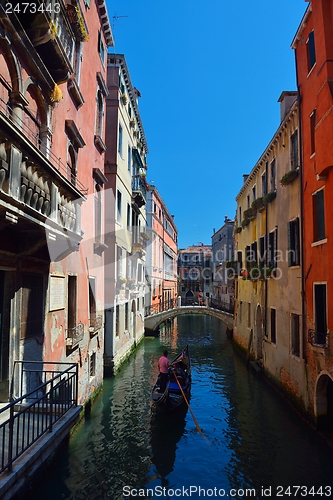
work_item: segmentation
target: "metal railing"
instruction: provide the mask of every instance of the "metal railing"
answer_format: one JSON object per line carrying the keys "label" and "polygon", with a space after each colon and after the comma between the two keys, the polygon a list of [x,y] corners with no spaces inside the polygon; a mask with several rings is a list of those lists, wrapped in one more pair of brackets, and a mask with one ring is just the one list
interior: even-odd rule
{"label": "metal railing", "polygon": [[67,329],[66,332],[66,346],[69,348],[74,348],[84,337],[84,325],[83,323],[79,323],[78,325],[72,328]]}
{"label": "metal railing", "polygon": [[329,347],[328,346],[328,334],[326,333],[318,332],[312,329],[308,329],[308,340],[311,345],[320,347],[325,348]]}
{"label": "metal railing", "polygon": [[10,397],[11,402],[0,410],[0,435],[2,441],[0,451],[0,473],[7,469],[11,471],[14,461],[18,458],[44,434],[53,430],[53,425],[67,412],[72,408],[77,406],[78,392],[78,363],[57,363],[55,369],[55,363],[34,361],[14,361],[14,373],[11,386]]}
{"label": "metal railing", "polygon": [[209,307],[216,309],[233,314],[234,314],[234,304],[232,303],[226,302],[221,300],[210,298],[208,303]]}
{"label": "metal railing", "polygon": [[167,301],[163,301],[157,304],[150,305],[145,307],[145,317],[158,313],[172,309],[176,307],[177,307],[177,300],[175,299],[171,299]]}

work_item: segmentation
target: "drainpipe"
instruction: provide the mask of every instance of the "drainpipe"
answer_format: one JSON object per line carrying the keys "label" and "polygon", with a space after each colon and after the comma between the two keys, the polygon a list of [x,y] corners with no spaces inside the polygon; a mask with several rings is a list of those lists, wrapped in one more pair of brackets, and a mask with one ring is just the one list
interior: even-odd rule
{"label": "drainpipe", "polygon": [[300,164],[299,168],[300,188],[300,223],[299,227],[300,231],[301,253],[301,295],[302,301],[301,305],[302,323],[302,356],[305,363],[306,361],[306,316],[305,293],[305,255],[304,257],[305,252],[303,236],[304,211],[303,190],[303,159],[302,136],[302,132],[301,95],[298,80],[298,71],[296,53],[296,49],[294,49],[296,70],[298,110],[299,134],[299,158]]}

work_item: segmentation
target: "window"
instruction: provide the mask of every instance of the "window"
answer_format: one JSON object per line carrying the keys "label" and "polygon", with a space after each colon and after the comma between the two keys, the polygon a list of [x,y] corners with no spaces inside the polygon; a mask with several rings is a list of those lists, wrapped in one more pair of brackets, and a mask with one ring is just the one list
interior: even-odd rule
{"label": "window", "polygon": [[276,310],[273,308],[271,308],[270,321],[271,340],[272,343],[276,344]]}
{"label": "window", "polygon": [[252,188],[252,200],[253,202],[256,198],[256,188],[255,184]]}
{"label": "window", "polygon": [[95,352],[91,354],[90,359],[89,365],[90,377],[94,377],[95,376],[96,366],[96,354]]}
{"label": "window", "polygon": [[122,194],[118,189],[117,191],[117,222],[121,223],[122,209]]}
{"label": "window", "polygon": [[118,152],[121,157],[122,157],[123,143],[123,129],[121,124],[119,122],[118,137]]}
{"label": "window", "polygon": [[129,306],[128,302],[126,303],[125,304],[125,330],[128,330],[129,328]]}
{"label": "window", "polygon": [[266,177],[266,173],[265,171],[262,175],[261,179],[262,191],[261,189],[262,197],[266,195],[267,193],[267,186]]}
{"label": "window", "polygon": [[316,109],[314,109],[310,116],[310,155],[316,154],[315,153],[315,137],[316,117]]}
{"label": "window", "polygon": [[247,195],[247,208],[250,208],[250,195]]}
{"label": "window", "polygon": [[127,229],[130,230],[131,222],[131,208],[129,204],[127,202]]}
{"label": "window", "polygon": [[128,172],[131,172],[132,160],[132,152],[131,147],[132,146],[128,145]]}
{"label": "window", "polygon": [[101,60],[104,66],[105,56],[105,49],[104,45],[103,38],[102,30],[99,31],[98,40],[98,50]]}
{"label": "window", "polygon": [[95,207],[95,241],[100,243],[102,239],[102,194],[101,187],[97,184],[95,184],[94,209]]}
{"label": "window", "polygon": [[249,301],[248,305],[247,316],[247,327],[250,328],[251,326],[251,304]]}
{"label": "window", "polygon": [[261,266],[264,266],[266,259],[266,235],[262,237],[260,237],[259,242],[259,262]]}
{"label": "window", "polygon": [[119,246],[117,246],[117,274],[118,278],[123,276],[123,263],[122,252],[122,248]]}
{"label": "window", "polygon": [[67,292],[68,300],[68,312],[67,317],[68,329],[71,329],[77,326],[77,276],[69,275],[68,278],[68,294]]}
{"label": "window", "polygon": [[321,345],[326,345],[327,325],[326,292],[326,284],[314,284],[314,306],[315,334],[314,343]]}
{"label": "window", "polygon": [[89,293],[89,312],[90,320],[92,320],[96,318],[96,285],[95,278],[93,277],[89,277],[88,279]]}
{"label": "window", "polygon": [[240,301],[239,308],[239,323],[243,322],[242,321],[242,311],[243,303],[244,302]]}
{"label": "window", "polygon": [[104,115],[104,97],[100,89],[99,91],[98,89],[96,101],[97,99],[97,106],[96,127],[96,135],[100,138],[102,138],[103,131]]}
{"label": "window", "polygon": [[310,71],[316,62],[315,42],[314,37],[314,31],[313,31],[309,33],[308,39],[306,43],[307,51],[308,73]]}
{"label": "window", "polygon": [[275,191],[276,189],[276,161],[275,159],[271,162],[270,167],[270,189],[271,191]]}
{"label": "window", "polygon": [[251,244],[251,259],[252,265],[251,267],[257,266],[258,262],[257,249],[257,243],[256,241]]}
{"label": "window", "polygon": [[324,189],[320,189],[322,190],[316,192],[313,196],[313,241],[319,241],[325,239],[325,228],[324,205]]}
{"label": "window", "polygon": [[240,225],[242,221],[242,209],[243,208],[239,207],[239,222],[238,220],[239,224]]}
{"label": "window", "polygon": [[298,168],[299,165],[298,160],[298,131],[296,130],[291,136],[291,155],[290,159],[291,163],[291,169],[295,169]]}
{"label": "window", "polygon": [[44,321],[43,276],[36,274],[28,274],[24,273],[22,276],[21,299],[20,326],[20,337],[22,338],[41,335],[44,333],[43,329]]}
{"label": "window", "polygon": [[287,223],[288,237],[288,267],[300,265],[300,242],[299,221],[299,217]]}
{"label": "window", "polygon": [[275,230],[269,233],[268,238],[268,262],[269,266],[276,267],[277,261],[277,227]]}
{"label": "window", "polygon": [[291,314],[291,350],[292,354],[298,357],[300,356],[300,316],[296,314]]}
{"label": "window", "polygon": [[115,329],[116,337],[119,337],[119,305],[117,305],[116,308],[116,320]]}

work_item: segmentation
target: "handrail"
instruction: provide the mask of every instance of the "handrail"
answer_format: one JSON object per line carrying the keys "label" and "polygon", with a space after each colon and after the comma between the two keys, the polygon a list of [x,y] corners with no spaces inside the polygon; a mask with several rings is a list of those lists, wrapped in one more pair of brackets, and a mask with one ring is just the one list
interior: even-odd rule
{"label": "handrail", "polygon": [[[53,430],[53,425],[66,413],[72,408],[77,406],[78,396],[78,363],[57,363],[59,369],[41,369],[36,366],[55,365],[51,362],[27,361],[15,361],[10,396],[12,401],[0,410],[0,435],[2,439],[0,451],[0,473],[7,469],[12,470],[13,462],[18,458],[44,434]],[[32,389],[23,394],[23,388],[34,385]],[[25,370],[25,364],[33,366]],[[59,366],[68,365],[62,371]],[[20,370],[16,377],[17,368]],[[17,395],[13,394],[16,388]],[[43,383],[37,383],[40,379]],[[32,369],[35,364],[36,368]]]}

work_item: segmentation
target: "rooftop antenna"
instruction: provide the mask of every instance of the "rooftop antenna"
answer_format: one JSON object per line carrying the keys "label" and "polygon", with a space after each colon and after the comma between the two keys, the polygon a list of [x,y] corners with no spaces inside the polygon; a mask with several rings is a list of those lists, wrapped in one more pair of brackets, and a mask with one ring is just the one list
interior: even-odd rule
{"label": "rooftop antenna", "polygon": [[114,15],[113,17],[112,15],[113,21],[112,26],[114,27],[116,24],[115,25],[116,19],[122,18],[126,18],[130,17],[126,15],[127,16],[120,16]]}

